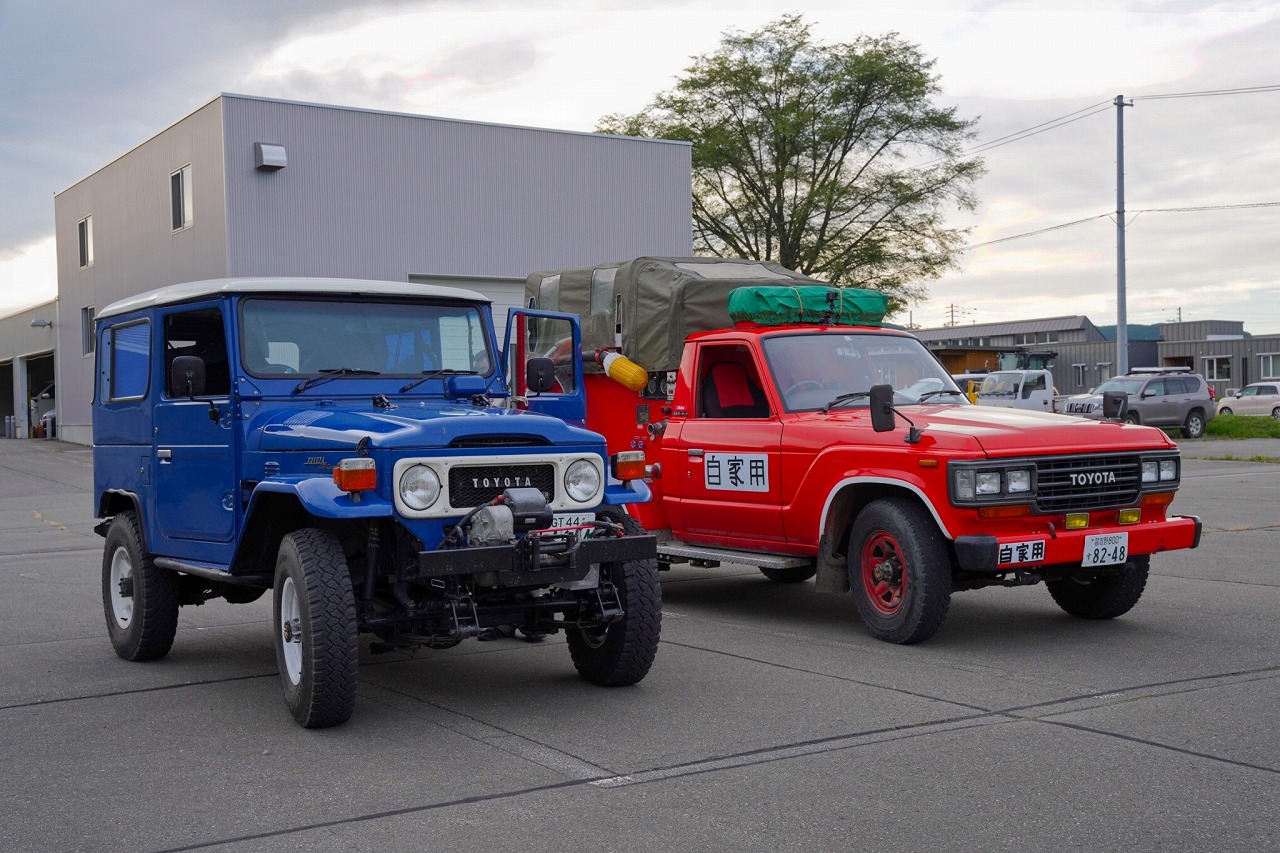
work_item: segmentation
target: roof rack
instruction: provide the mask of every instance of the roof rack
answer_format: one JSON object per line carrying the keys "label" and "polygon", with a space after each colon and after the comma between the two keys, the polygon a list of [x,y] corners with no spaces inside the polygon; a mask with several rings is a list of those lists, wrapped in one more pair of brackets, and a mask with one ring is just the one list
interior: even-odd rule
{"label": "roof rack", "polygon": [[1193,368],[1186,366],[1166,366],[1162,367],[1138,367],[1130,368],[1129,374],[1155,374],[1178,373],[1191,373]]}

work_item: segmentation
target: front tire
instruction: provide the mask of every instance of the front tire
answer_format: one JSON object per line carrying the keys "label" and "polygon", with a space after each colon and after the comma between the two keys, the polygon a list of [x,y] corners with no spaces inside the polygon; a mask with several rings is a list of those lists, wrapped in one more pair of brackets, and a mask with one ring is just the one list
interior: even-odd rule
{"label": "front tire", "polygon": [[786,583],[790,584],[803,582],[813,577],[817,570],[815,565],[809,565],[786,568],[775,568],[759,567],[760,572],[768,579],[776,583]]}
{"label": "front tire", "polygon": [[[1231,407],[1224,407],[1218,410],[1218,415],[1232,415],[1233,413]],[[1277,412],[1273,412],[1273,417],[1280,416],[1275,413],[1280,412],[1280,408],[1275,411]]]}
{"label": "front tire", "polygon": [[1187,438],[1194,439],[1202,437],[1205,431],[1205,420],[1203,412],[1199,410],[1193,410],[1188,415],[1185,423],[1181,431],[1182,437]]}
{"label": "front tire", "polygon": [[149,554],[145,553],[139,521],[134,510],[115,515],[107,533],[102,569],[102,595],[109,638],[117,655],[128,662],[160,659],[169,652],[176,634],[179,606],[178,578],[175,573],[155,567]]}
{"label": "front tire", "polygon": [[[566,635],[572,660],[581,677],[594,684],[611,687],[636,684],[646,676],[655,658],[660,638],[662,607],[657,560],[648,559],[601,564],[599,568],[602,584],[607,577],[617,589],[624,614],[620,621],[599,628],[577,627],[567,629]],[[620,518],[625,535],[642,535],[645,531],[638,522],[628,516]]]}
{"label": "front tire", "polygon": [[353,713],[357,686],[358,636],[354,597],[345,556],[337,536],[319,529],[303,529],[284,536],[279,550],[273,595],[276,657],[286,706],[298,723],[309,728],[329,727],[346,721]]}
{"label": "front tire", "polygon": [[1069,577],[1045,582],[1050,594],[1061,609],[1073,616],[1091,619],[1111,619],[1124,614],[1134,607],[1144,591],[1149,572],[1149,555],[1133,556],[1126,562],[1118,575],[1104,576],[1086,580]]}
{"label": "front tire", "polygon": [[859,614],[873,635],[882,640],[899,644],[913,644],[929,639],[940,629],[949,608],[951,590],[950,561],[943,536],[930,515],[918,504],[904,498],[886,498],[869,503],[857,516],[850,532],[848,554],[851,587]]}

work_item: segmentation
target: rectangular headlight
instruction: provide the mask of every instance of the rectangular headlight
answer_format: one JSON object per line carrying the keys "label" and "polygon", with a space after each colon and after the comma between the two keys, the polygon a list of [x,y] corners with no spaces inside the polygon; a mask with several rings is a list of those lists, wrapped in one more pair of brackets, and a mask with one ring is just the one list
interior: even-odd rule
{"label": "rectangular headlight", "polygon": [[1006,487],[1009,494],[1028,493],[1031,489],[1031,472],[1026,469],[1011,469],[1006,472],[1007,483]]}
{"label": "rectangular headlight", "polygon": [[975,498],[975,489],[974,480],[975,472],[970,469],[960,469],[955,472],[955,499],[969,502]]}
{"label": "rectangular headlight", "polygon": [[1174,481],[1178,479],[1178,469],[1177,460],[1173,459],[1168,459],[1159,461],[1159,481]]}
{"label": "rectangular headlight", "polygon": [[981,471],[976,473],[976,495],[999,495],[1001,492],[1001,478],[999,472],[993,472]]}
{"label": "rectangular headlight", "polygon": [[1141,467],[1141,479],[1142,483],[1153,483],[1158,481],[1159,475],[1159,463],[1153,460],[1151,461],[1143,461]]}

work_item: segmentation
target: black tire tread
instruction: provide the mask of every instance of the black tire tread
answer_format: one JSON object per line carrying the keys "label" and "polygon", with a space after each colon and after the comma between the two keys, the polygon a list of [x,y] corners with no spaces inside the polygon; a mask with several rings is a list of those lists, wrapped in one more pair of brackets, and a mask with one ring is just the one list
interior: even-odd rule
{"label": "black tire tread", "polygon": [[314,527],[289,533],[282,543],[277,568],[277,591],[283,582],[288,548],[296,553],[303,582],[295,576],[294,580],[309,626],[304,626],[305,647],[310,649],[310,655],[304,654],[302,675],[295,698],[290,696],[291,686],[285,674],[280,635],[278,590],[275,598],[276,650],[286,702],[295,719],[306,728],[324,728],[347,721],[354,711],[358,668],[358,631],[354,596],[346,560],[339,539],[332,533]]}
{"label": "black tire tread", "polygon": [[[179,598],[178,579],[175,573],[155,567],[151,555],[144,551],[140,522],[135,511],[130,510],[115,515],[109,530],[104,550],[103,573],[103,603],[111,642],[118,656],[125,660],[137,662],[161,659],[168,654],[175,639],[179,612]],[[130,553],[134,586],[134,608],[132,620],[128,629],[121,630],[115,620],[108,589],[112,554],[117,545],[123,545]]]}
{"label": "black tire tread", "polygon": [[[597,649],[589,645],[573,627],[566,631],[571,658],[581,677],[594,684],[609,687],[625,686],[638,683],[647,675],[654,661],[660,640],[662,603],[657,561],[650,559],[600,565],[600,573],[611,572],[614,583],[618,586],[625,614],[622,621],[609,626],[604,644]],[[642,535],[645,531],[637,521],[627,516],[621,519],[626,535]]]}
{"label": "black tire tread", "polygon": [[[933,519],[919,504],[908,498],[889,497],[874,500],[858,514],[850,531],[848,553],[851,588],[858,611],[871,633],[879,639],[902,645],[915,644],[929,639],[938,632],[948,613],[952,588],[950,561],[944,538]],[[863,541],[879,528],[892,533],[903,550],[914,553],[918,571],[909,580],[909,600],[899,614],[884,616],[865,597],[861,576],[861,554]]]}
{"label": "black tire tread", "polygon": [[1098,578],[1087,584],[1068,578],[1045,582],[1050,594],[1061,609],[1072,616],[1091,619],[1112,619],[1124,614],[1134,607],[1142,595],[1149,576],[1149,555],[1130,557],[1121,574]]}

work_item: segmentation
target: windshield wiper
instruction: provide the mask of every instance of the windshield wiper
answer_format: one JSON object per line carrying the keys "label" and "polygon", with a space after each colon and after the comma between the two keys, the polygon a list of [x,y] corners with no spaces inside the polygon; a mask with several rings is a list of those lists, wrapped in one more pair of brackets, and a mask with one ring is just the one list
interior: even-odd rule
{"label": "windshield wiper", "polygon": [[399,389],[399,393],[404,393],[421,384],[429,380],[454,375],[477,375],[477,371],[447,368],[443,369],[428,371],[423,371],[423,375],[419,378],[408,383]]}
{"label": "windshield wiper", "polygon": [[301,381],[293,390],[295,394],[321,383],[341,376],[352,375],[380,375],[379,371],[367,369],[344,367],[340,368],[322,369],[316,372],[323,375],[309,377]]}
{"label": "windshield wiper", "polygon": [[916,402],[917,404],[922,403],[932,397],[940,395],[944,395],[963,396],[963,392],[956,390],[944,389],[937,390],[926,392],[919,397]]}
{"label": "windshield wiper", "polygon": [[822,408],[822,412],[827,413],[832,407],[858,399],[868,397],[870,393],[869,391],[859,391],[842,394],[830,401]]}

